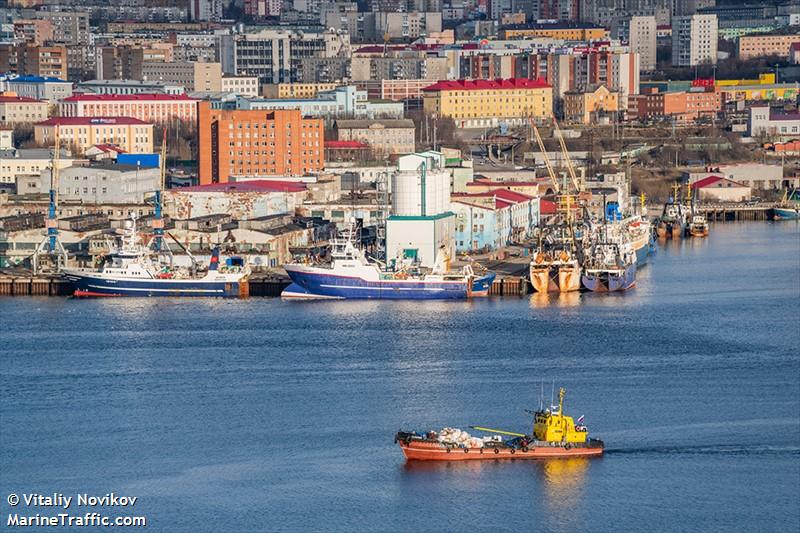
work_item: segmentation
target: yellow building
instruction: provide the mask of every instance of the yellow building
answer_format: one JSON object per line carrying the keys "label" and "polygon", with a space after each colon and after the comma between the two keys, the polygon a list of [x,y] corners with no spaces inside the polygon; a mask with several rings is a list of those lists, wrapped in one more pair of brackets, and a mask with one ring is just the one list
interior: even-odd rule
{"label": "yellow building", "polygon": [[481,127],[494,127],[501,123],[512,124],[525,124],[531,118],[545,119],[551,116],[553,107],[552,87],[543,80],[537,79],[512,79],[493,80],[470,80],[440,81],[422,90],[425,114],[453,118],[458,127],[470,128]]}
{"label": "yellow building", "polygon": [[280,99],[294,99],[315,98],[319,92],[330,91],[335,89],[341,84],[333,83],[280,83],[278,84],[270,84],[264,85],[262,93],[265,98]]}
{"label": "yellow building", "polygon": [[775,73],[766,73],[760,75],[758,80],[716,80],[716,89],[721,95],[723,102],[760,100],[769,101],[794,101],[800,94],[797,84],[781,83],[776,83]]}
{"label": "yellow building", "polygon": [[567,122],[587,124],[591,123],[592,119],[603,113],[611,113],[619,111],[619,92],[611,91],[605,86],[601,85],[592,91],[569,91],[564,93],[563,101],[564,107],[564,117]]}
{"label": "yellow building", "polygon": [[738,50],[738,57],[743,60],[764,56],[776,56],[784,58],[788,58],[792,44],[800,40],[797,34],[785,34],[779,35],[772,34],[768,35],[749,35],[739,37]]}
{"label": "yellow building", "polygon": [[736,80],[715,80],[715,85],[719,87],[746,85],[757,85],[776,84],[776,77],[774,73],[763,73],[759,75],[759,79],[752,79],[748,80],[744,79]]}
{"label": "yellow building", "polygon": [[152,153],[154,145],[153,132],[153,124],[129,117],[55,117],[34,125],[34,138],[37,143],[44,146],[50,146],[54,144],[56,126],[58,129],[60,142],[62,147],[73,147],[82,153],[95,144],[112,144],[129,153]]}
{"label": "yellow building", "polygon": [[572,23],[544,23],[542,24],[520,25],[508,26],[500,29],[500,39],[518,39],[534,37],[546,37],[555,39],[566,40],[584,41],[608,38],[609,34],[605,27],[588,24]]}

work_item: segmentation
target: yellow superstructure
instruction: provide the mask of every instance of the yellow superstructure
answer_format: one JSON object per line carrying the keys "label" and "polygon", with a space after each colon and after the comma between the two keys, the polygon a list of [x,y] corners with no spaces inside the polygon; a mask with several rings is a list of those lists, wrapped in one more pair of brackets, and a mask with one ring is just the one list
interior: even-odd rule
{"label": "yellow superstructure", "polygon": [[459,127],[469,127],[468,123],[475,119],[511,119],[526,120],[532,118],[545,119],[552,114],[553,104],[552,87],[542,80],[534,79],[507,79],[503,80],[472,80],[442,81],[424,89],[423,103],[425,114],[453,118]]}
{"label": "yellow superstructure", "polygon": [[559,404],[557,413],[549,410],[541,410],[536,412],[534,416],[534,438],[539,441],[574,443],[585,443],[587,439],[587,432],[584,426],[576,426],[572,418],[563,414],[563,404],[565,393],[565,389],[561,388],[559,392]]}

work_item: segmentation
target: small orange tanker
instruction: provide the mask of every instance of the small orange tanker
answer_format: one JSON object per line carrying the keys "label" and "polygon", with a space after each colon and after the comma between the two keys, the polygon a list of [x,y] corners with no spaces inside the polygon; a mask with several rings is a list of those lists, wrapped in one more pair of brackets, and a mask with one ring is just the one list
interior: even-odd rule
{"label": "small orange tanker", "polygon": [[451,461],[506,459],[530,459],[585,456],[598,456],[603,454],[605,444],[601,440],[588,438],[588,429],[580,423],[583,417],[579,418],[577,426],[572,418],[563,414],[563,402],[566,391],[562,388],[559,393],[559,403],[558,408],[543,409],[533,412],[534,420],[532,435],[511,432],[475,426],[470,427],[475,430],[494,435],[481,437],[474,437],[458,429],[446,428],[438,432],[431,431],[422,433],[400,431],[394,436],[407,460],[428,460]]}

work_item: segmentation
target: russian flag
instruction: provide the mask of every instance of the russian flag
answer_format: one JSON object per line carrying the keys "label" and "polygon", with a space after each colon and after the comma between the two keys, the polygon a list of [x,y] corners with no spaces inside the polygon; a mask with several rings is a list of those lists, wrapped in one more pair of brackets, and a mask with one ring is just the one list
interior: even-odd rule
{"label": "russian flag", "polygon": [[582,415],[577,419],[577,423],[582,423],[584,419],[584,415]]}

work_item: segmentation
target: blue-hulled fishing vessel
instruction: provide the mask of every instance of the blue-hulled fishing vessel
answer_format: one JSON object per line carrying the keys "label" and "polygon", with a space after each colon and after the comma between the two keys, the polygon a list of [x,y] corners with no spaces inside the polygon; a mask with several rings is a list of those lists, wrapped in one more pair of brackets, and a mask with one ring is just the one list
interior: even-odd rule
{"label": "blue-hulled fishing vessel", "polygon": [[136,228],[136,217],[128,221],[119,246],[112,249],[99,268],[83,268],[63,269],[62,274],[72,283],[74,296],[83,297],[118,296],[175,296],[238,297],[248,296],[249,291],[248,280],[249,270],[240,258],[230,258],[220,267],[218,247],[213,250],[208,269],[200,274],[195,269],[175,268],[159,263],[157,255],[141,243]]}
{"label": "blue-hulled fishing vessel", "polygon": [[314,299],[461,299],[487,295],[495,277],[494,273],[477,276],[469,264],[458,272],[448,272],[446,255],[442,249],[432,271],[425,272],[411,264],[401,264],[393,269],[384,269],[375,262],[368,259],[363,249],[356,245],[356,233],[354,227],[348,227],[340,238],[332,240],[331,264],[313,264],[295,263],[283,265],[293,283],[282,292],[283,298]]}

